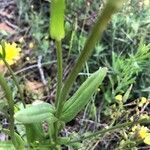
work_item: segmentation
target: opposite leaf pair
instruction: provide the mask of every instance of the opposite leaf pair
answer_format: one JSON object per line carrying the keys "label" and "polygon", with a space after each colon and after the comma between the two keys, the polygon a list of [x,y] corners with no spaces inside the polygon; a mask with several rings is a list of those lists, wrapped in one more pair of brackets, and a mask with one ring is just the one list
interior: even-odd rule
{"label": "opposite leaf pair", "polygon": [[[80,87],[77,91],[69,100],[65,102],[62,113],[60,117],[60,121],[67,122],[71,121],[85,106],[89,101],[91,97],[98,88],[99,85],[101,84],[105,77],[107,72],[107,68],[100,68],[100,69],[91,75]],[[55,116],[55,107],[50,104],[44,102],[36,105],[33,105],[17,112],[15,115],[16,120],[17,120],[23,123],[24,124],[28,124],[32,123],[45,121],[47,120],[51,122],[52,123],[58,120],[57,119]]]}

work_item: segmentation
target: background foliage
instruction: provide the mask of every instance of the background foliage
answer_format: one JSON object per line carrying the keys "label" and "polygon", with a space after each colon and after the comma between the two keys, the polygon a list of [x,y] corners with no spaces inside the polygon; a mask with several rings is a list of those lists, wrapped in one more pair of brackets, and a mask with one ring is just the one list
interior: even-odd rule
{"label": "background foliage", "polygon": [[[124,109],[117,106],[115,96],[118,94],[124,95],[130,88],[132,83],[133,85],[128,98],[127,103],[133,102],[143,96],[149,99],[150,89],[150,43],[149,45],[150,37],[150,10],[146,0],[142,1],[131,0],[120,12],[113,16],[112,20],[109,25],[102,38],[101,43],[97,43],[93,54],[78,77],[73,90],[72,88],[72,93],[74,92],[90,73],[96,71],[101,65],[109,68],[108,74],[101,91],[97,91],[98,95],[93,97],[91,101],[82,113],[76,119],[69,123],[66,129],[68,133],[73,132],[71,136],[76,136],[76,130],[81,134],[85,131],[94,131],[97,127],[100,128],[121,121],[121,117],[128,119],[134,114],[128,107]],[[20,37],[18,38],[12,34],[5,32],[0,32],[0,39],[4,38],[9,40],[18,42],[22,46],[24,55],[20,66],[14,66],[15,71],[21,70],[24,68],[36,65],[39,61],[41,56],[41,62],[43,67],[44,79],[41,77],[37,66],[25,71],[25,73],[21,71],[19,76],[20,84],[25,88],[26,102],[29,103],[37,99],[52,102],[55,91],[55,83],[56,79],[55,75],[56,69],[55,60],[56,60],[54,44],[53,41],[49,42],[48,24],[49,22],[49,1],[16,0],[14,12],[15,18],[14,24],[20,29],[14,34]],[[101,8],[106,1],[90,0],[75,0],[73,3],[67,0],[66,21],[65,27],[66,31],[66,36],[63,42],[64,77],[65,78],[74,63],[75,59],[82,49],[89,31],[95,20],[99,12],[99,8]],[[93,140],[85,142],[84,147],[92,145],[94,149],[94,145],[97,142],[96,147],[103,146],[105,150],[109,148],[114,149],[118,146],[123,146],[119,143],[113,145],[114,141],[121,141],[124,132],[114,134],[110,134],[104,138],[101,142],[97,141]],[[44,88],[39,92],[35,92],[34,87],[45,85],[45,80],[50,88],[50,91]],[[33,85],[32,91],[28,92],[28,87],[32,87],[31,84]],[[121,110],[121,114],[115,110],[117,109]],[[17,94],[14,88],[14,95],[18,96]],[[24,41],[20,42],[21,37],[23,37]],[[9,80],[11,85],[13,86],[13,82]],[[146,112],[150,109],[147,107]],[[127,116],[123,114],[127,112]],[[30,84],[26,81],[31,81]],[[11,22],[8,17],[6,18]],[[48,93],[50,96],[46,96]]]}

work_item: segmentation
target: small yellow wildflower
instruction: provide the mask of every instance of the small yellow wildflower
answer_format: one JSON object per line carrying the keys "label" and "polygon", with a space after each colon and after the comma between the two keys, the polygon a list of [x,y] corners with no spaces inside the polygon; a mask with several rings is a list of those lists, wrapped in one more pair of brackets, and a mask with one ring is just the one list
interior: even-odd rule
{"label": "small yellow wildflower", "polygon": [[146,115],[148,114],[141,114],[140,119],[148,119],[146,120],[150,119],[150,116]]}
{"label": "small yellow wildflower", "polygon": [[150,1],[148,0],[144,0],[144,4],[147,6],[149,6],[150,5]]}
{"label": "small yellow wildflower", "polygon": [[141,127],[138,133],[140,138],[144,139],[144,138],[150,134],[149,131],[150,130],[146,127],[142,126]]}
{"label": "small yellow wildflower", "polygon": [[150,145],[150,131],[147,127],[143,126],[139,126],[141,125],[139,124],[136,125],[132,127],[132,132],[130,132],[130,135],[134,135],[137,139],[141,138],[139,139],[143,140],[144,143]]}
{"label": "small yellow wildflower", "polygon": [[29,47],[31,50],[34,46],[34,43],[32,42],[29,43]]}
{"label": "small yellow wildflower", "polygon": [[132,131],[135,132],[139,127],[139,125],[136,125],[132,127]]}
{"label": "small yellow wildflower", "polygon": [[144,97],[141,97],[141,100],[138,105],[139,107],[143,107],[143,106],[147,101],[148,100]]}
{"label": "small yellow wildflower", "polygon": [[120,95],[116,95],[115,97],[116,101],[121,102],[123,99],[122,95],[118,94]]}
{"label": "small yellow wildflower", "polygon": [[145,144],[150,145],[150,134],[149,132],[148,136],[145,137],[144,142]]}
{"label": "small yellow wildflower", "polygon": [[[12,44],[4,42],[6,43],[4,43],[5,51],[5,59],[9,65],[14,65],[12,64],[16,63],[16,61],[20,59],[21,55],[20,56],[21,48],[17,47],[17,44],[13,42]],[[0,44],[0,52],[3,56],[2,46]],[[0,64],[4,64],[2,60],[0,60]]]}
{"label": "small yellow wildflower", "polygon": [[144,97],[141,97],[141,101],[142,103],[146,103],[147,101],[148,100]]}
{"label": "small yellow wildflower", "polygon": [[130,118],[130,121],[134,121],[134,117],[132,115]]}

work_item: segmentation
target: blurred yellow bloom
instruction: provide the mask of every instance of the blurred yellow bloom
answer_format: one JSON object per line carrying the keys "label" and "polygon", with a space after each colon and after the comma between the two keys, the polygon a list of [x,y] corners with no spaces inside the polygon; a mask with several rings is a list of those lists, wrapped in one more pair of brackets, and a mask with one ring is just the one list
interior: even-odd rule
{"label": "blurred yellow bloom", "polygon": [[140,138],[144,139],[144,138],[150,134],[149,131],[150,130],[146,127],[142,126],[141,127],[138,133]]}
{"label": "blurred yellow bloom", "polygon": [[135,132],[139,127],[139,125],[136,125],[132,127],[132,131]]}
{"label": "blurred yellow bloom", "polygon": [[147,98],[143,97],[141,97],[141,101],[142,103],[146,103],[147,102]]}
{"label": "blurred yellow bloom", "polygon": [[149,132],[148,136],[145,137],[144,142],[145,144],[150,145],[150,134]]}
{"label": "blurred yellow bloom", "polygon": [[34,43],[32,42],[29,43],[29,48],[33,49],[32,48],[34,47]]}
{"label": "blurred yellow bloom", "polygon": [[147,6],[149,6],[150,5],[150,1],[148,0],[144,0],[144,4]]}
{"label": "blurred yellow bloom", "polygon": [[[143,140],[144,143],[150,145],[150,131],[147,127],[143,126],[139,126],[141,125],[139,124],[136,125],[132,127],[132,132],[130,132],[130,135],[133,135],[137,137],[135,138],[138,138],[139,140],[139,138]],[[138,136],[136,136],[137,134]]]}
{"label": "blurred yellow bloom", "polygon": [[138,105],[139,107],[143,107],[143,106],[147,101],[148,100],[144,97],[141,97],[141,100]]}
{"label": "blurred yellow bloom", "polygon": [[[16,63],[16,61],[20,59],[21,55],[20,56],[21,48],[17,47],[17,44],[13,42],[12,44],[4,42],[6,43],[4,43],[5,51],[5,59],[9,65],[14,65],[12,64]],[[0,52],[3,56],[2,46],[0,44]],[[4,64],[2,60],[0,60],[0,64]]]}
{"label": "blurred yellow bloom", "polygon": [[115,97],[116,101],[122,101],[123,99],[122,95],[116,95]]}
{"label": "blurred yellow bloom", "polygon": [[148,119],[146,120],[150,119],[150,116],[146,115],[148,114],[141,114],[140,119]]}
{"label": "blurred yellow bloom", "polygon": [[134,117],[132,115],[130,118],[130,121],[134,121]]}

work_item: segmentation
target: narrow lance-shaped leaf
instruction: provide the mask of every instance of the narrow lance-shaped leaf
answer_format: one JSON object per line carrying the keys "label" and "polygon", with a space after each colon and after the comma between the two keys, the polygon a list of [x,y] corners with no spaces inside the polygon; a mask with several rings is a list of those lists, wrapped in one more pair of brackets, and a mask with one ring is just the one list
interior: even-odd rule
{"label": "narrow lance-shaped leaf", "polygon": [[64,38],[65,34],[64,27],[64,18],[65,4],[65,0],[52,0],[51,3],[51,7],[50,14],[51,12],[50,28],[50,32],[51,38],[55,39],[55,40],[59,41]]}
{"label": "narrow lance-shaped leaf", "polygon": [[[80,55],[77,61],[72,69],[72,70],[66,80],[63,87],[59,98],[61,102],[59,108],[62,108],[65,101],[74,82],[78,74],[81,70],[84,64],[88,59],[91,55],[94,47],[95,47],[96,43],[102,36],[103,31],[106,29],[108,23],[111,19],[111,17],[115,12],[119,10],[125,1],[126,0],[108,0],[103,10],[99,16],[95,24],[94,25],[90,35],[89,36],[85,43],[83,50],[82,50]],[[61,114],[61,111],[60,112]]]}
{"label": "narrow lance-shaped leaf", "polygon": [[0,76],[0,85],[2,88],[5,94],[5,96],[7,100],[9,105],[11,105],[12,108],[13,106],[12,93],[12,92],[5,79],[3,75],[1,73]]}
{"label": "narrow lance-shaped leaf", "polygon": [[80,87],[77,91],[69,100],[65,102],[63,109],[63,112],[61,117],[60,117],[62,121],[68,122],[74,118],[85,106],[89,101],[91,97],[98,88],[99,85],[101,84],[105,77],[107,72],[107,68],[100,68],[100,69],[91,75]]}
{"label": "narrow lance-shaped leaf", "polygon": [[47,120],[51,120],[52,122],[56,120],[56,119],[53,114],[55,111],[54,107],[50,104],[46,103],[43,102],[43,103],[35,105],[33,105],[17,112],[15,115],[15,119],[18,121],[19,121],[25,124],[40,122]]}
{"label": "narrow lance-shaped leaf", "polygon": [[10,122],[10,127],[9,125],[10,130],[10,134],[12,142],[16,148],[16,140],[14,134],[14,103],[11,89],[9,87],[7,84],[7,83],[3,75],[1,73],[0,75],[0,86],[1,86],[3,90],[9,106],[10,114],[10,120],[9,118]]}

